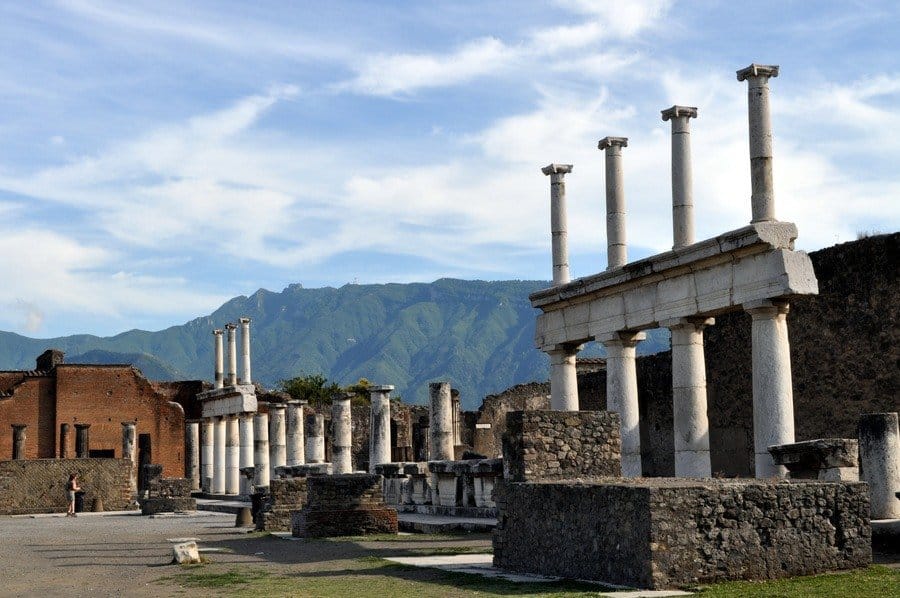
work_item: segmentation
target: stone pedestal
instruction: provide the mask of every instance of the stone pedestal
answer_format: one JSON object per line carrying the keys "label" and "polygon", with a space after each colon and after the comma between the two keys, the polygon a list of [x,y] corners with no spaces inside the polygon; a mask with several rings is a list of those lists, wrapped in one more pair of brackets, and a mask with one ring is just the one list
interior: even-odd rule
{"label": "stone pedestal", "polygon": [[369,472],[374,473],[378,465],[391,462],[390,431],[391,418],[390,401],[390,394],[395,388],[389,385],[372,385],[368,389],[371,404]]}
{"label": "stone pedestal", "polygon": [[481,508],[496,508],[493,493],[497,480],[502,480],[503,476],[503,459],[484,459],[472,465],[472,471],[474,482],[474,498],[475,506]]}
{"label": "stone pedestal", "polygon": [[404,475],[408,476],[407,495],[403,502],[407,504],[421,505],[432,504],[431,478],[426,462],[417,462],[415,463],[406,463],[403,468]]}
{"label": "stone pedestal", "polygon": [[352,461],[352,432],[351,395],[345,393],[332,398],[332,462],[335,474],[347,474],[353,472]]}
{"label": "stone pedestal", "polygon": [[321,463],[325,462],[324,416],[321,414],[308,414],[305,419],[306,443],[306,461],[308,464]]}
{"label": "stone pedestal", "polygon": [[623,477],[639,477],[642,473],[641,461],[637,380],[635,361],[637,343],[647,337],[644,333],[619,332],[597,339],[605,345],[607,352],[607,410],[620,414],[621,428],[621,453]]}
{"label": "stone pedestal", "polygon": [[897,495],[900,490],[900,432],[898,432],[898,412],[866,414],[860,418],[858,428],[859,441],[860,475],[862,481],[868,482],[871,505],[871,519],[900,519],[900,499]]}

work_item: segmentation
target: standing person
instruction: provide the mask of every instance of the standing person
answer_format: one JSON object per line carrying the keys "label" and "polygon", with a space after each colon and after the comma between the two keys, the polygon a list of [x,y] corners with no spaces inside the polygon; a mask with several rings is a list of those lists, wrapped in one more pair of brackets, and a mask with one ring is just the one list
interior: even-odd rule
{"label": "standing person", "polygon": [[81,489],[77,482],[78,474],[72,473],[69,477],[66,490],[67,490],[68,508],[66,515],[68,517],[76,517],[75,508],[75,493]]}

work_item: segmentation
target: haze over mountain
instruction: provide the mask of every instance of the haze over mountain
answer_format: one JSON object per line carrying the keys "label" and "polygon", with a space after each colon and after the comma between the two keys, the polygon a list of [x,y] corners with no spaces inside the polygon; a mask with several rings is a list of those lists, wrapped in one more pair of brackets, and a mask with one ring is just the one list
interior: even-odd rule
{"label": "haze over mountain", "polygon": [[[306,289],[294,284],[279,293],[261,289],[249,297],[233,297],[212,314],[156,332],[134,330],[110,337],[78,335],[48,339],[35,339],[0,331],[0,367],[7,369],[32,369],[36,355],[51,347],[65,351],[69,363],[133,363],[152,379],[213,379],[213,330],[244,316],[252,317],[251,334],[252,373],[254,380],[272,388],[280,380],[303,374],[320,373],[344,385],[364,377],[378,384],[393,384],[407,402],[425,402],[428,380],[449,379],[461,392],[464,408],[477,408],[485,394],[497,392],[517,383],[549,378],[548,358],[533,346],[535,311],[529,304],[528,294],[550,284],[542,281],[469,281],[443,278],[432,283],[365,285],[349,284],[339,288]],[[669,340],[665,331],[653,331],[638,349],[644,354],[666,349]],[[600,355],[600,348],[590,345],[582,355]]]}

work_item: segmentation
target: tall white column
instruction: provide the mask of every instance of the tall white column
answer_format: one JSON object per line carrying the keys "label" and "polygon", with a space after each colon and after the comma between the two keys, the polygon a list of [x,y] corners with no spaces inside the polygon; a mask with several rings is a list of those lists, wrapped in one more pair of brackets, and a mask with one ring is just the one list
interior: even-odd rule
{"label": "tall white column", "polygon": [[305,454],[307,463],[312,464],[325,462],[324,420],[323,414],[310,414],[306,416],[305,427],[306,437]]}
{"label": "tall white column", "polygon": [[395,388],[391,385],[370,385],[368,389],[371,405],[370,430],[369,472],[374,474],[376,465],[391,462],[390,429],[391,417],[390,394]]}
{"label": "tall white column", "polygon": [[214,438],[213,455],[213,474],[212,493],[217,494],[224,494],[226,489],[226,426],[224,417],[216,417],[213,423]]}
{"label": "tall white column", "polygon": [[637,343],[647,337],[643,332],[619,332],[597,339],[606,347],[607,401],[607,410],[619,413],[621,422],[621,461],[623,477],[640,477],[642,473],[640,443],[639,409],[635,360]]}
{"label": "tall white column", "polygon": [[287,464],[286,453],[285,404],[269,404],[269,431],[270,453],[270,474],[274,479],[276,467],[284,466]]}
{"label": "tall white column", "polygon": [[240,493],[240,474],[239,469],[240,447],[238,417],[237,415],[232,414],[225,417],[225,422],[226,428],[225,433],[226,467],[225,490],[226,494],[236,495]]}
{"label": "tall white column", "polygon": [[338,474],[352,473],[352,426],[351,399],[352,395],[348,393],[341,393],[332,397],[332,453],[333,473]]}
{"label": "tall white column", "polygon": [[662,121],[671,120],[672,144],[671,169],[673,217],[673,248],[677,249],[694,243],[694,231],[692,169],[690,133],[690,119],[698,117],[697,107],[675,106],[662,111]]}
{"label": "tall white column", "polygon": [[300,401],[292,401],[287,404],[286,413],[286,457],[288,466],[302,465],[305,464],[304,428],[304,416],[303,403]]}
{"label": "tall white column", "polygon": [[748,81],[748,103],[749,137],[751,168],[751,186],[752,222],[765,222],[775,220],[773,172],[772,166],[773,156],[773,137],[770,112],[768,83],[770,78],[778,76],[780,68],[776,65],[764,65],[753,64],[736,72],[738,81]]}
{"label": "tall white column", "polygon": [[185,438],[185,452],[186,468],[185,475],[191,482],[191,491],[200,490],[201,486],[200,453],[200,421],[186,421]]}
{"label": "tall white column", "polygon": [[227,378],[226,382],[228,386],[233,386],[237,384],[237,374],[236,370],[237,366],[237,359],[236,338],[235,334],[236,326],[230,323],[225,326],[228,345],[228,351]]}
{"label": "tall white column", "polygon": [[676,477],[711,477],[711,471],[704,349],[703,328],[714,323],[712,318],[682,318],[660,323],[671,330],[675,473]]}
{"label": "tall white column", "polygon": [[268,487],[270,483],[269,428],[268,415],[264,413],[258,413],[253,417],[254,453],[254,464],[255,470],[254,485],[260,487]]}
{"label": "tall white column", "polygon": [[[254,444],[253,413],[242,413],[238,416],[239,434],[239,470],[254,466]],[[240,477],[240,494],[246,496],[252,492],[251,484],[242,474]]]}
{"label": "tall white column", "polygon": [[201,422],[200,428],[201,456],[201,463],[200,468],[201,474],[201,488],[212,493],[213,470],[214,472],[214,423],[212,418],[204,418]]}
{"label": "tall white column", "polygon": [[582,346],[559,345],[556,349],[549,351],[550,361],[551,409],[559,411],[579,411],[579,403],[577,380],[576,357]]}
{"label": "tall white column", "polygon": [[620,267],[627,263],[626,219],[622,157],[622,148],[627,147],[628,138],[623,137],[605,137],[599,141],[598,148],[606,151],[605,160],[606,185],[607,231],[608,259],[608,270]]}
{"label": "tall white column", "polygon": [[570,275],[568,259],[567,236],[567,217],[564,175],[572,171],[573,166],[565,164],[551,164],[541,169],[542,173],[551,177],[551,234],[552,252],[553,286],[565,284],[570,281]]}
{"label": "tall white column", "polygon": [[450,384],[446,382],[429,383],[430,413],[429,433],[430,439],[430,460],[453,460],[455,456],[452,433],[452,413]]}
{"label": "tall white column", "polygon": [[136,434],[136,425],[134,421],[126,421],[122,423],[122,458],[131,460],[131,470],[130,481],[132,493],[136,494],[138,489],[137,482]]}
{"label": "tall white column", "polygon": [[214,339],[215,363],[215,388],[218,389],[223,388],[224,384],[224,355],[223,332],[220,328],[213,331]]}
{"label": "tall white column", "polygon": [[868,483],[869,487],[871,519],[900,519],[900,497],[895,493],[900,492],[900,431],[898,431],[898,413],[894,412],[861,415],[858,426],[860,479]]}
{"label": "tall white column", "polygon": [[242,368],[242,375],[241,382],[246,385],[252,384],[251,371],[250,346],[250,325],[251,319],[246,317],[241,317],[239,321],[241,328],[241,346]]}
{"label": "tall white column", "polygon": [[761,301],[743,305],[752,318],[752,369],[755,472],[756,478],[788,477],[785,466],[777,465],[768,450],[768,446],[793,443],[795,439],[790,352],[786,319],[789,307],[787,303],[768,301]]}

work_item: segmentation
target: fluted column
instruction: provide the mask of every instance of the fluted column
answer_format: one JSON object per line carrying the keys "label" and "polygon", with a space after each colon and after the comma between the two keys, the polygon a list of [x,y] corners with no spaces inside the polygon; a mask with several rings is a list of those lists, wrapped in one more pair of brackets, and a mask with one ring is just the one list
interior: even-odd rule
{"label": "fluted column", "polygon": [[773,137],[770,110],[768,82],[770,78],[779,76],[779,67],[775,65],[766,65],[753,64],[737,72],[737,80],[748,82],[748,104],[749,138],[751,169],[751,185],[752,223],[775,221],[773,167]]}
{"label": "fluted column", "polygon": [[185,431],[185,470],[186,476],[191,482],[191,491],[200,490],[201,486],[200,451],[200,421],[187,421]]}
{"label": "fluted column", "polygon": [[325,462],[324,420],[323,414],[310,414],[306,416],[305,423],[306,440],[305,451],[306,462],[309,464],[321,463]]}
{"label": "fluted column", "polygon": [[787,471],[784,466],[776,464],[768,450],[769,446],[793,443],[795,439],[790,352],[786,319],[789,308],[787,303],[768,301],[760,301],[744,305],[744,309],[752,316],[752,368],[755,474],[757,478],[787,477]]}
{"label": "fluted column", "polygon": [[303,403],[300,401],[292,401],[287,404],[286,413],[286,457],[288,466],[303,465],[306,461],[305,456],[304,435],[304,416]]}
{"label": "fluted column", "polygon": [[675,475],[679,477],[711,477],[711,472],[704,349],[703,328],[714,323],[713,319],[682,318],[677,320],[660,323],[671,330]]}
{"label": "fluted column", "polygon": [[429,427],[430,445],[430,460],[452,460],[455,458],[452,433],[452,413],[450,384],[446,382],[435,382],[429,384],[430,410],[430,423]]}
{"label": "fluted column", "polygon": [[332,398],[332,453],[333,473],[338,474],[350,473],[353,471],[352,464],[352,425],[351,402],[352,393],[339,393]]}
{"label": "fluted column", "polygon": [[269,438],[269,424],[268,415],[264,413],[257,413],[253,418],[253,424],[254,466],[255,470],[254,485],[258,487],[268,487],[270,483],[270,461]]}
{"label": "fluted column", "polygon": [[239,321],[241,328],[241,346],[242,368],[242,383],[247,385],[252,384],[251,371],[250,344],[250,318],[245,317],[241,317]]}
{"label": "fluted column", "polygon": [[236,336],[236,327],[234,324],[230,323],[225,326],[228,345],[228,353],[227,376],[226,385],[233,386],[237,384],[237,359]]}
{"label": "fluted column", "polygon": [[226,465],[225,494],[236,495],[240,493],[240,474],[239,470],[240,462],[240,450],[239,427],[237,415],[232,414],[225,416],[226,434],[225,442],[226,448]]}
{"label": "fluted column", "polygon": [[642,473],[640,444],[639,409],[635,360],[637,343],[647,337],[642,332],[619,332],[596,339],[604,344],[607,354],[606,360],[607,380],[607,410],[619,413],[621,421],[621,460],[623,477],[640,477]]}
{"label": "fluted column", "polygon": [[216,389],[221,389],[224,385],[224,355],[223,330],[219,329],[213,330],[214,340],[214,369],[215,380],[214,385]]}
{"label": "fluted column", "polygon": [[269,432],[270,454],[270,477],[275,478],[275,467],[286,466],[286,440],[285,417],[285,404],[269,404]]}
{"label": "fluted column", "polygon": [[390,429],[391,417],[390,394],[395,388],[391,385],[370,385],[368,389],[371,405],[370,430],[370,443],[369,472],[374,474],[376,465],[391,462]]}
{"label": "fluted column", "polygon": [[211,492],[214,494],[224,494],[226,489],[226,439],[226,426],[224,417],[216,417],[213,421],[213,466],[212,485]]}
{"label": "fluted column", "polygon": [[201,458],[200,470],[201,480],[201,488],[205,492],[212,492],[213,482],[214,460],[214,423],[212,418],[205,418],[201,421],[200,428]]}
{"label": "fluted column", "polygon": [[541,169],[543,174],[551,176],[551,234],[552,252],[553,286],[569,283],[570,278],[567,242],[567,217],[564,175],[572,171],[573,166],[565,164],[551,164]]}
{"label": "fluted column", "polygon": [[606,184],[607,231],[608,259],[608,270],[620,267],[627,263],[626,219],[622,155],[622,148],[627,147],[628,139],[624,137],[605,137],[599,141],[598,148],[606,151],[605,160]]}
{"label": "fluted column", "polygon": [[690,131],[690,119],[698,117],[697,107],[677,106],[662,111],[662,121],[671,120],[672,146],[671,166],[673,221],[673,250],[694,244],[693,194]]}
{"label": "fluted column", "polygon": [[[253,413],[242,413],[238,416],[239,436],[239,471],[254,466],[254,440],[253,417]],[[252,490],[252,481],[240,475],[240,494],[246,496],[250,494]]]}
{"label": "fluted column", "polygon": [[579,402],[577,382],[576,357],[582,346],[580,345],[559,345],[556,349],[549,351],[550,363],[551,409],[559,411],[579,411]]}

